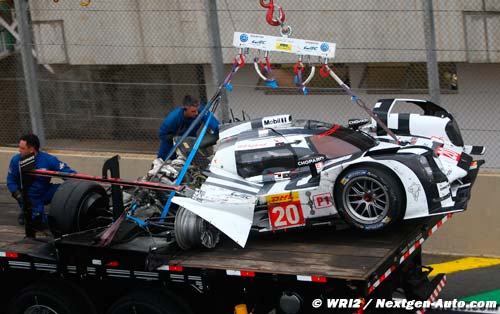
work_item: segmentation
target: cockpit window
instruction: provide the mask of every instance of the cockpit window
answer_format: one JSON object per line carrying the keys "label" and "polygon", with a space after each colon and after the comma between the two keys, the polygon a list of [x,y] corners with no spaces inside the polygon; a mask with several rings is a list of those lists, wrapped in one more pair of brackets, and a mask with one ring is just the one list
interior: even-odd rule
{"label": "cockpit window", "polygon": [[319,134],[309,137],[308,139],[318,154],[323,154],[327,156],[327,158],[336,158],[367,150],[376,145],[375,140],[365,134],[341,127],[337,127],[337,129],[331,133],[327,131],[328,135]]}
{"label": "cockpit window", "polygon": [[236,151],[235,153],[238,175],[245,178],[272,173],[288,171],[295,169],[298,159],[312,153],[309,149],[303,148],[293,148],[289,145],[285,145],[280,147],[275,147],[260,149]]}

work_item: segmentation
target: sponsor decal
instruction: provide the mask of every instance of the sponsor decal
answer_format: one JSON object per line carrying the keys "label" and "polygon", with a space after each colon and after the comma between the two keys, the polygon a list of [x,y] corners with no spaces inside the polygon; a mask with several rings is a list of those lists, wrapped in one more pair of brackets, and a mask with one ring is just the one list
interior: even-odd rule
{"label": "sponsor decal", "polygon": [[241,34],[240,37],[240,41],[243,42],[247,42],[249,38],[247,34]]}
{"label": "sponsor decal", "polygon": [[201,190],[197,189],[193,195],[192,198],[194,200],[201,202],[203,201],[206,195],[206,192]]}
{"label": "sponsor decal", "polygon": [[444,144],[445,141],[444,140],[442,137],[435,136],[431,136],[431,141],[435,141],[440,143],[443,144]]}
{"label": "sponsor decal", "polygon": [[252,44],[261,45],[265,45],[266,43],[266,41],[262,40],[252,40]]}
{"label": "sponsor decal", "polygon": [[285,124],[290,122],[290,120],[291,120],[289,115],[283,115],[281,116],[276,116],[266,117],[262,119],[262,121],[263,127],[267,127],[280,124]]}
{"label": "sponsor decal", "polygon": [[237,150],[253,149],[260,148],[264,148],[274,146],[274,143],[270,142],[263,141],[257,142],[253,142],[249,141],[249,142],[238,143],[235,148]]}
{"label": "sponsor decal", "polygon": [[285,202],[298,201],[300,200],[298,192],[292,192],[288,193],[276,194],[266,196],[266,200],[268,204],[280,203]]}
{"label": "sponsor decal", "polygon": [[306,50],[315,51],[319,48],[316,46],[304,46],[303,49]]}
{"label": "sponsor decal", "polygon": [[287,51],[292,51],[292,45],[288,43],[278,42],[276,44],[276,50]]}
{"label": "sponsor decal", "polygon": [[324,167],[324,163],[323,162],[319,162],[315,164],[316,170],[318,171]]}
{"label": "sponsor decal", "polygon": [[322,43],[320,47],[321,51],[325,52],[329,51],[329,45],[326,43]]}
{"label": "sponsor decal", "polygon": [[[388,222],[384,221],[389,217],[385,217],[387,218],[377,223],[368,225],[362,225],[363,229],[368,230],[375,230],[380,228],[387,224]],[[390,222],[390,219],[389,220]]]}
{"label": "sponsor decal", "polygon": [[363,123],[368,123],[369,121],[369,119],[355,119],[353,120],[349,120],[348,123],[349,127],[351,125]]}
{"label": "sponsor decal", "polygon": [[327,157],[323,156],[317,156],[317,157],[300,160],[297,163],[298,166],[303,167],[301,166],[306,166],[315,163],[317,163],[324,160]]}
{"label": "sponsor decal", "polygon": [[449,149],[440,146],[435,151],[437,155],[441,155],[444,157],[451,159],[455,161],[459,161],[460,159],[461,154]]}
{"label": "sponsor decal", "polygon": [[319,209],[331,207],[333,206],[333,199],[331,193],[322,193],[324,194],[313,195],[313,201],[314,207],[315,209]]}
{"label": "sponsor decal", "polygon": [[21,167],[32,162],[34,162],[35,158],[35,156],[33,155],[23,160],[19,160],[21,161],[19,163]]}
{"label": "sponsor decal", "polygon": [[232,192],[230,195],[230,196],[243,199],[250,199],[251,197],[251,195],[244,193],[236,192]]}
{"label": "sponsor decal", "polygon": [[369,174],[367,170],[357,170],[342,178],[340,182],[343,186],[344,185],[353,177]]}

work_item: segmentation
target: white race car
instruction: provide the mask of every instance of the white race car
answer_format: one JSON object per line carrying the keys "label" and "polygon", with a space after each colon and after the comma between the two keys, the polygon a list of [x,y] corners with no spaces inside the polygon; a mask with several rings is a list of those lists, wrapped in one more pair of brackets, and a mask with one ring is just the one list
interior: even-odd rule
{"label": "white race car", "polygon": [[[198,245],[212,246],[217,242],[219,230],[244,247],[251,230],[266,232],[329,223],[338,215],[351,226],[368,231],[381,230],[404,220],[465,210],[473,183],[484,160],[474,161],[470,154],[484,154],[484,147],[464,145],[458,125],[450,113],[443,108],[429,101],[406,99],[386,99],[378,102],[373,111],[398,137],[399,142],[394,141],[373,119],[349,120],[349,127],[308,120],[293,121],[290,115],[280,115],[230,125],[221,132],[204,181],[191,197],[175,196],[172,201],[179,206],[175,219],[175,237],[179,246],[185,249]],[[402,102],[414,104],[420,113],[393,113],[395,106]]]}
{"label": "white race car", "polygon": [[[148,176],[124,189],[120,200],[120,193],[108,193],[96,182],[68,180],[57,190],[49,211],[49,225],[56,236],[111,224],[111,216],[109,195],[113,195],[113,212],[119,214],[125,210],[128,218],[116,237],[107,237],[116,242],[126,241],[142,233],[173,235],[180,248],[187,249],[197,246],[214,247],[219,241],[221,231],[244,248],[250,231],[267,232],[332,223],[338,215],[352,227],[368,231],[382,230],[403,220],[461,211],[466,209],[471,189],[483,160],[474,161],[470,154],[482,155],[484,147],[464,145],[458,126],[452,115],[438,105],[427,101],[403,99],[387,99],[377,102],[373,111],[384,126],[379,125],[374,119],[351,119],[347,127],[309,120],[293,121],[290,115],[280,115],[228,125],[221,131],[213,155],[202,149],[197,151],[194,164],[186,165],[186,159],[196,139],[180,140],[177,149],[178,157],[172,161],[155,160]],[[413,104],[421,113],[395,113],[397,105],[402,102]],[[175,197],[174,193],[154,189],[158,183],[179,188]],[[181,178],[182,187],[176,185]],[[95,178],[100,182],[106,179]]]}

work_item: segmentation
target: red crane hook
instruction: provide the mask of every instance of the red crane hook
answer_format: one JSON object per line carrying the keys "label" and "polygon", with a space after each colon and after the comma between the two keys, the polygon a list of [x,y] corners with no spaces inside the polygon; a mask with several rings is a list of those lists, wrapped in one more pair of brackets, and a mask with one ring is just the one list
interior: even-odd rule
{"label": "red crane hook", "polygon": [[260,0],[260,5],[263,7],[268,9],[267,13],[266,14],[266,20],[270,25],[274,26],[278,26],[283,24],[285,20],[285,14],[283,8],[277,5],[279,13],[279,17],[278,19],[274,18],[274,13],[275,9],[274,0],[269,0],[268,4],[267,2],[266,4],[265,0]]}

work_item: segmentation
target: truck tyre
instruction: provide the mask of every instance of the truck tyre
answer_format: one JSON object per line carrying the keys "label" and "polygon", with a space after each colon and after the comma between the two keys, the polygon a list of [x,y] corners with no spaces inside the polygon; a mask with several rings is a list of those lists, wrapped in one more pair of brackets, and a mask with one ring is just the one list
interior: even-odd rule
{"label": "truck tyre", "polygon": [[112,220],[105,219],[113,216],[109,208],[109,199],[103,187],[97,183],[91,182],[72,180],[67,180],[56,191],[49,209],[48,220],[49,227],[51,231],[56,237],[70,233],[89,229],[100,226],[106,225]]}
{"label": "truck tyre", "polygon": [[334,193],[336,205],[341,216],[348,224],[358,229],[369,231],[376,231],[384,229],[399,222],[404,215],[405,200],[401,184],[389,170],[384,171],[372,166],[355,167],[340,176],[336,184]]}
{"label": "truck tyre", "polygon": [[56,280],[55,282],[42,282],[36,283],[20,291],[12,300],[8,309],[8,314],[35,313],[60,314],[95,314],[96,311],[87,295],[75,285]]}
{"label": "truck tyre", "polygon": [[106,314],[180,314],[185,314],[186,312],[182,311],[178,305],[165,293],[159,290],[153,289],[146,289],[148,290],[134,291],[119,299],[111,306]]}

